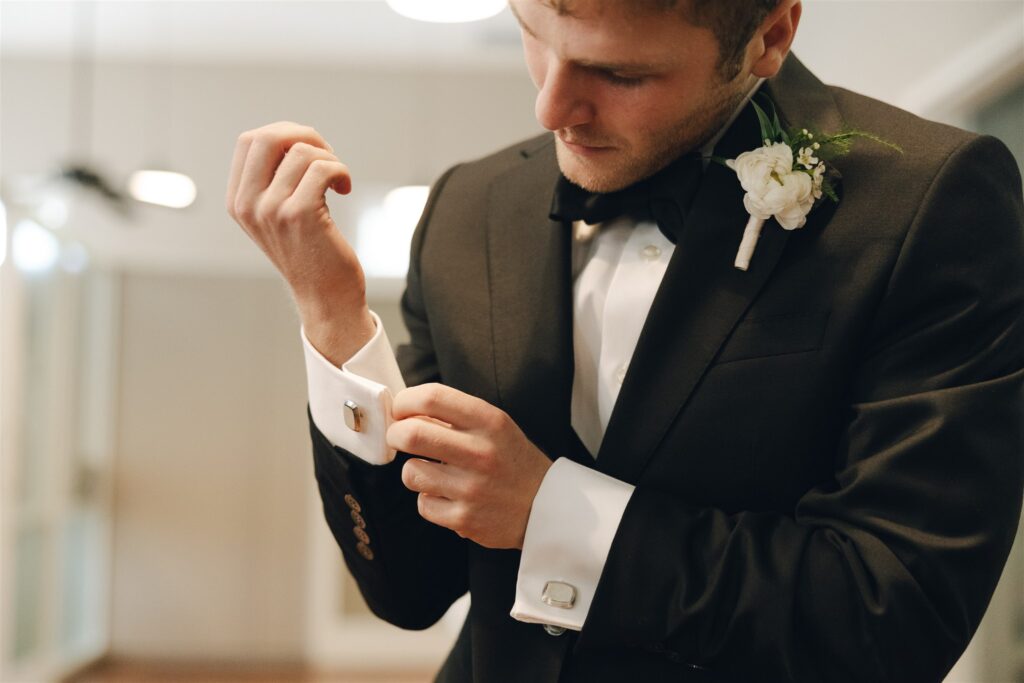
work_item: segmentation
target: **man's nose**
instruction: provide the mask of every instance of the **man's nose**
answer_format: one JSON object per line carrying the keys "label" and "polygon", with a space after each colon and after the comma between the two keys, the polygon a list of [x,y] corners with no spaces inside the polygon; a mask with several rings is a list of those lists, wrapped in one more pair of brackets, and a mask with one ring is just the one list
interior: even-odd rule
{"label": "man's nose", "polygon": [[593,116],[593,106],[584,91],[584,83],[579,73],[574,74],[571,67],[552,62],[548,67],[536,100],[535,115],[539,123],[545,128],[552,131],[581,125],[589,122]]}

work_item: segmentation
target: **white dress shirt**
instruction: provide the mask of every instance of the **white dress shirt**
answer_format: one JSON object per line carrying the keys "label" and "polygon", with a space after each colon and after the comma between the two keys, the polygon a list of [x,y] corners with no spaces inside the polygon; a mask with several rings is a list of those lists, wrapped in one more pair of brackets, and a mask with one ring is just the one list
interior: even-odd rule
{"label": "white dress shirt", "polygon": [[[574,366],[571,414],[572,426],[591,455],[596,457],[644,323],[675,247],[653,223],[618,219],[594,227],[578,221],[573,227],[573,324]],[[511,616],[521,621],[581,631],[611,545],[634,486],[559,456],[547,472],[533,502],[526,529]],[[301,333],[306,361],[310,411],[315,424],[328,440],[372,464],[387,464],[396,456],[383,439],[390,417],[391,397],[405,386],[380,318],[374,313],[375,336],[339,369],[324,358]],[[570,609],[544,603],[541,596],[548,581],[570,584],[575,590],[575,599]],[[358,433],[345,425],[343,405],[349,400],[361,407],[361,428]],[[754,85],[732,117],[702,150],[705,158],[764,79]]]}

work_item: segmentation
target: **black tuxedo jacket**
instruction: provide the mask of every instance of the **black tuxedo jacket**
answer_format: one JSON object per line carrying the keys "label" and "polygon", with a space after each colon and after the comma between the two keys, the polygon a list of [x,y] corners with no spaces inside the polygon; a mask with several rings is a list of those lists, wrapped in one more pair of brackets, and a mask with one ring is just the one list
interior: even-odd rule
{"label": "black tuxedo jacket", "polygon": [[[370,608],[381,618],[410,630],[428,627],[469,589],[472,603],[467,621],[437,680],[445,683],[653,681],[939,681],[961,653],[982,617],[1015,535],[1021,503],[1024,406],[1024,223],[1020,175],[1007,149],[996,140],[926,121],[874,100],[821,83],[793,57],[765,87],[785,124],[833,133],[847,127],[873,132],[903,147],[902,155],[863,139],[834,164],[842,174],[840,201],[815,208],[804,228],[790,232],[769,220],[746,273],[732,267],[747,217],[736,175],[715,163],[709,166],[646,322],[596,461],[582,450],[569,425],[573,362],[569,230],[547,219],[558,170],[551,136],[543,136],[449,171],[436,184],[413,242],[403,313],[412,339],[397,355],[408,384],[440,381],[500,406],[550,458],[569,457],[636,486],[615,537],[583,630],[556,636],[511,618],[520,551],[486,549],[418,517],[415,496],[400,481],[403,453],[390,466],[371,466],[330,444],[311,426],[316,473],[327,521]],[[760,145],[757,121],[744,111],[715,151],[726,158]],[[360,550],[346,494],[360,509],[369,543]]]}

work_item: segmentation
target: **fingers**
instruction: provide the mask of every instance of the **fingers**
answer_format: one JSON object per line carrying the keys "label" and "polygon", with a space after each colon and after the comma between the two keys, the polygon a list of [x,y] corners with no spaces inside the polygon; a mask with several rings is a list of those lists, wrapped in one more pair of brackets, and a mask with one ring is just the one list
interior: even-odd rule
{"label": "fingers", "polygon": [[397,393],[393,399],[392,412],[396,421],[412,416],[426,416],[444,421],[461,430],[484,430],[490,432],[497,431],[506,426],[509,419],[507,414],[483,400],[442,384],[432,383],[407,388]]}
{"label": "fingers", "polygon": [[417,508],[421,517],[432,523],[455,531],[460,537],[467,538],[469,534],[469,524],[471,520],[464,505],[446,498],[432,495],[421,492],[417,498]]}
{"label": "fingers", "polygon": [[315,206],[322,201],[328,187],[335,186],[341,194],[347,194],[351,187],[351,180],[347,166],[340,162],[323,159],[315,159],[309,165],[289,201],[293,201],[300,206]]}
{"label": "fingers", "polygon": [[404,464],[401,473],[401,481],[409,490],[439,497],[450,498],[457,497],[458,493],[455,482],[449,473],[450,469],[441,463],[436,463],[416,458],[411,458]]}
{"label": "fingers", "polygon": [[226,207],[229,215],[233,218],[237,219],[235,206],[237,193],[247,155],[253,139],[254,138],[247,132],[239,136],[235,148],[231,164],[229,175],[226,198]]}
{"label": "fingers", "polygon": [[[262,194],[260,201],[265,206],[278,207],[291,197],[301,206],[314,206],[320,203],[328,186],[335,184],[335,179],[339,176],[346,186],[345,193],[349,190],[351,185],[347,167],[339,161],[335,155],[323,149],[304,143],[297,143],[291,147],[278,167],[270,185]],[[316,181],[300,195],[296,191],[308,175]],[[315,162],[325,162],[323,169]]]}
{"label": "fingers", "polygon": [[488,453],[487,443],[474,435],[451,428],[429,419],[415,416],[394,421],[387,429],[386,440],[389,447],[413,455],[427,457],[456,465],[479,460]]}
{"label": "fingers", "polygon": [[453,530],[465,537],[468,530],[469,519],[467,506],[461,501],[465,496],[465,486],[461,486],[459,481],[447,475],[450,469],[443,465],[410,458],[404,465],[401,473],[403,483],[411,490],[418,493],[417,506],[420,516],[433,523]]}
{"label": "fingers", "polygon": [[270,184],[281,161],[292,146],[300,142],[333,152],[328,143],[313,128],[289,122],[279,122],[242,133],[238,139],[233,157],[226,198],[229,214],[236,218],[240,206],[254,206],[257,198]]}

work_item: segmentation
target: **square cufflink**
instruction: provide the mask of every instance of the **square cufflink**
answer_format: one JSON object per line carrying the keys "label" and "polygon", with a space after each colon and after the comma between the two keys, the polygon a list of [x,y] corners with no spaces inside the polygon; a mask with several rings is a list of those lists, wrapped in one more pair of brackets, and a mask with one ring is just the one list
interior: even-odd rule
{"label": "square cufflink", "polygon": [[362,432],[363,418],[362,411],[358,404],[348,399],[344,404],[343,410],[345,423],[348,428],[356,432]]}
{"label": "square cufflink", "polygon": [[541,598],[544,603],[551,606],[565,609],[569,609],[573,607],[576,596],[576,591],[575,587],[568,583],[556,581],[548,581],[544,587]]}

